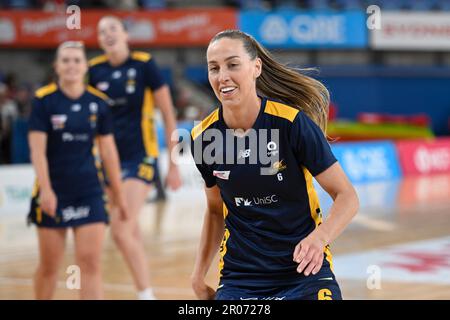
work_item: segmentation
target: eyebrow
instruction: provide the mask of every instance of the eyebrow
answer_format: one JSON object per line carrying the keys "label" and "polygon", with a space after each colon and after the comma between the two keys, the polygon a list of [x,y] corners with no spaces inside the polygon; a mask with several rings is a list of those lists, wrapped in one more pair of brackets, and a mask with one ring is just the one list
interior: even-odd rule
{"label": "eyebrow", "polygon": [[[225,57],[225,61],[226,61],[236,58],[240,58],[240,56],[234,55],[235,56],[230,56],[226,58]],[[208,62],[208,64],[213,63],[217,63],[217,61],[213,60],[212,60]]]}

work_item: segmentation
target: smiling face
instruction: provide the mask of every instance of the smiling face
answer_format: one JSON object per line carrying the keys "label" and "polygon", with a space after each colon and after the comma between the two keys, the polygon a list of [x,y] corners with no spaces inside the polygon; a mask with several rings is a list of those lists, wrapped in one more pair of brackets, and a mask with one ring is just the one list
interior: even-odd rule
{"label": "smiling face", "polygon": [[262,62],[259,58],[252,59],[244,47],[242,40],[238,39],[233,39],[224,37],[212,42],[207,49],[208,77],[210,84],[214,91],[217,97],[224,107],[229,107],[234,108],[244,105],[256,97],[256,79],[261,73]]}
{"label": "smiling face", "polygon": [[78,48],[69,47],[65,48],[62,48],[58,51],[55,63],[55,71],[60,81],[68,83],[74,83],[79,82],[83,83],[85,75],[88,69],[88,66],[85,54],[83,48]]}
{"label": "smiling face", "polygon": [[128,48],[128,34],[125,29],[123,25],[119,19],[114,17],[104,17],[99,21],[97,29],[98,36],[98,40],[101,48],[107,53],[112,53]]}

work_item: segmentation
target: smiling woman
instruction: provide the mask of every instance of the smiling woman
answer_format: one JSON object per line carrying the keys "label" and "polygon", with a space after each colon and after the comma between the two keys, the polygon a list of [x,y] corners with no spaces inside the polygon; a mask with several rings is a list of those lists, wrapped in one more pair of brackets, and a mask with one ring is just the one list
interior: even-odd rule
{"label": "smiling woman", "polygon": [[35,277],[35,293],[37,299],[51,299],[55,289],[58,271],[63,257],[67,228],[73,228],[75,237],[76,251],[76,261],[82,272],[80,297],[86,299],[99,299],[103,297],[101,281],[101,254],[105,225],[109,221],[102,189],[102,180],[98,173],[98,167],[93,153],[94,142],[97,138],[101,157],[114,189],[114,196],[111,200],[118,206],[122,217],[126,216],[126,211],[120,178],[120,170],[117,152],[111,131],[112,127],[111,118],[105,96],[93,88],[84,86],[84,78],[88,68],[83,44],[79,42],[69,41],[63,43],[58,47],[54,66],[58,79],[58,83],[52,83],[36,91],[29,123],[29,141],[32,162],[37,178],[32,196],[30,213],[28,219],[38,227],[40,258],[39,264]]}
{"label": "smiling woman", "polygon": [[[158,148],[155,119],[155,107],[159,108],[163,117],[169,155],[175,146],[178,139],[171,139],[176,127],[176,123],[170,91],[152,55],[146,52],[136,51],[131,51],[128,44],[128,35],[125,24],[118,18],[114,16],[104,16],[99,22],[97,28],[99,44],[105,53],[90,60],[89,79],[90,83],[109,97],[112,104],[112,115],[114,127],[114,137],[116,141],[121,162],[121,167],[124,174],[122,178],[127,199],[130,206],[130,220],[124,221],[113,217],[111,224],[113,237],[118,247],[122,253],[132,273],[137,290],[139,299],[155,299],[150,283],[147,267],[147,261],[138,220],[139,215],[153,184],[157,181],[159,176],[158,167]],[[182,184],[178,168],[170,156],[166,181],[166,185],[172,189],[176,189]],[[107,187],[107,194],[111,191]]]}
{"label": "smiling woman", "polygon": [[[279,63],[252,37],[238,30],[227,30],[216,35],[211,41],[207,50],[208,76],[210,84],[222,105],[192,130],[192,153],[206,186],[207,207],[199,249],[192,277],[192,287],[200,299],[341,299],[341,292],[332,270],[332,259],[329,245],[343,230],[357,212],[358,200],[355,191],[332,153],[325,136],[329,99],[328,91],[321,83]],[[326,221],[322,221],[322,211],[311,180],[313,176],[334,200]],[[221,276],[217,291],[206,285],[204,278],[219,247],[221,257],[219,267]],[[257,133],[233,137],[239,142],[228,145],[225,138],[222,144],[210,140],[211,132],[220,131],[224,138],[231,129]],[[213,143],[217,154],[233,162],[208,161],[197,154],[209,149]],[[270,157],[272,165],[266,169],[263,155]],[[252,163],[250,155],[258,156],[256,163]]]}

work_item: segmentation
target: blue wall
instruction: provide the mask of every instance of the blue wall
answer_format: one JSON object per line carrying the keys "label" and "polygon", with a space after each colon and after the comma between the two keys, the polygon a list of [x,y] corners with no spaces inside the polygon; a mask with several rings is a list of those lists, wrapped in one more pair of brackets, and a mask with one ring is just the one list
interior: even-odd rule
{"label": "blue wall", "polygon": [[332,99],[337,105],[339,117],[354,119],[359,112],[375,112],[406,115],[410,114],[425,113],[429,115],[432,121],[433,130],[437,135],[449,134],[448,122],[450,117],[450,69],[440,68],[418,68],[414,67],[402,68],[386,68],[368,67],[352,70],[341,67],[333,69],[322,68],[320,78],[330,91]]}

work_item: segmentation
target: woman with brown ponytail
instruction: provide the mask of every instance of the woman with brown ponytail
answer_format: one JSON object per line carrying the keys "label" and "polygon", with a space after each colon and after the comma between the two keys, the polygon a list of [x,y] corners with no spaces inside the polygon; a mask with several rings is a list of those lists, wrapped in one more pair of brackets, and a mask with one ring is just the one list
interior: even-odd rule
{"label": "woman with brown ponytail", "polygon": [[[358,210],[358,199],[355,191],[333,154],[326,139],[326,126],[328,114],[329,96],[327,89],[319,82],[279,63],[251,36],[235,29],[218,33],[211,41],[207,50],[208,78],[221,105],[191,131],[192,153],[206,186],[207,208],[197,257],[191,281],[194,290],[199,299],[341,299],[341,292],[333,272],[330,244],[348,225]],[[313,176],[334,201],[324,222],[317,196],[312,183]],[[216,291],[205,283],[205,276],[220,247],[220,282]]]}

